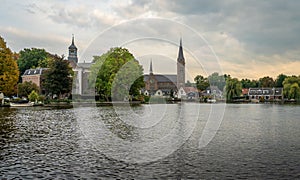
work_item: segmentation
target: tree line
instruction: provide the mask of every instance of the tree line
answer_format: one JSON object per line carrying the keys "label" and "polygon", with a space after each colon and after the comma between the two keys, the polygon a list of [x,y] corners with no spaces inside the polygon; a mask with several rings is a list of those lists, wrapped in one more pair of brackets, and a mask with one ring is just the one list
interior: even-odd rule
{"label": "tree line", "polygon": [[72,79],[73,72],[68,62],[64,60],[64,56],[54,55],[48,52],[44,49],[34,48],[26,48],[20,51],[19,53],[13,52],[8,48],[4,40],[0,35],[0,91],[4,93],[7,96],[12,96],[17,95],[21,97],[24,96],[28,97],[31,93],[31,97],[36,97],[36,94],[40,93],[39,87],[35,84],[31,82],[22,82],[22,76],[27,69],[43,68],[47,69],[43,77],[42,86],[45,91],[45,94],[50,96],[56,95],[60,96],[71,91]]}
{"label": "tree line", "polygon": [[[17,53],[11,51],[6,45],[4,40],[0,35],[0,89],[6,96],[10,96],[18,94],[21,96],[28,96],[33,92],[39,92],[39,88],[32,82],[25,82],[21,83],[21,77],[27,69],[38,68],[47,68],[42,85],[46,95],[52,98],[56,94],[59,98],[71,93],[72,86],[72,82],[74,75],[68,61],[64,60],[64,56],[54,55],[43,49],[33,48],[30,49],[26,48]],[[139,93],[140,89],[144,87],[143,74],[143,69],[133,55],[127,49],[116,47],[99,56],[94,56],[93,63],[89,77],[89,85],[94,88],[96,92],[102,100],[109,101],[113,99],[120,100],[127,98],[142,98]],[[204,91],[210,86],[216,86],[223,91],[226,97],[227,101],[231,101],[233,98],[241,96],[242,88],[275,87],[280,87],[284,88],[284,97],[290,99],[300,99],[300,76],[294,75],[290,76],[283,74],[279,74],[276,79],[267,76],[257,79],[240,79],[232,77],[228,74],[223,75],[216,72],[208,76],[197,75],[194,79],[196,86],[199,91]],[[36,97],[33,93],[32,97]]]}
{"label": "tree line", "polygon": [[227,101],[232,101],[236,97],[240,97],[242,94],[242,89],[245,88],[283,88],[283,94],[285,98],[299,100],[300,98],[300,75],[293,75],[289,76],[284,74],[280,74],[274,79],[271,77],[267,76],[257,79],[249,79],[245,78],[240,80],[238,78],[234,78],[227,74],[221,75],[216,72],[206,77],[201,75],[197,75],[194,79],[196,86],[199,91],[204,91],[210,86],[216,86],[224,92]]}
{"label": "tree line", "polygon": [[[41,93],[41,87],[38,87],[34,82],[22,82],[22,76],[27,69],[46,68],[45,72],[42,76],[42,89],[47,97],[51,98],[55,95],[61,98],[71,94],[73,78],[77,75],[73,72],[68,60],[64,60],[64,56],[53,55],[44,49],[34,48],[26,48],[17,53],[13,53],[6,45],[4,40],[0,35],[0,91],[4,93],[7,96],[12,96],[17,95],[20,97],[36,98],[38,93]],[[111,101],[112,99],[119,100],[136,98],[140,98],[140,89],[144,87],[143,74],[143,68],[131,53],[126,48],[115,47],[100,56],[94,56],[93,63],[88,79],[89,81],[89,86],[95,88],[96,93],[100,96],[100,99],[107,101]]]}

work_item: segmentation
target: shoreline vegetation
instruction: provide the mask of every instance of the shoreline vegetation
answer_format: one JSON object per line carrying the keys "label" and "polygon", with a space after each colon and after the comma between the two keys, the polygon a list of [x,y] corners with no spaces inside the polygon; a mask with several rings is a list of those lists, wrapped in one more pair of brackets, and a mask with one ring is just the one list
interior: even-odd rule
{"label": "shoreline vegetation", "polygon": [[[146,105],[149,104],[169,104],[190,103],[211,104],[218,104],[222,103],[231,104],[272,104],[287,105],[285,104],[292,105],[300,105],[300,102],[296,100],[292,100],[272,101],[267,101],[253,102],[250,100],[243,99],[241,100],[236,100],[231,102],[227,102],[224,100],[219,100],[215,102],[206,102],[203,100],[183,100],[179,99],[161,98],[154,98],[154,100],[151,100],[147,102],[137,101],[108,101],[110,102],[96,101],[91,99],[89,100],[82,100],[82,98],[79,102],[78,99],[74,101],[70,100],[71,99],[61,100],[54,100],[48,101],[44,103],[39,102],[34,104],[32,107],[42,106],[45,107],[63,107],[67,108],[78,107],[86,107],[95,106],[99,107],[108,106],[125,106],[129,105],[132,106],[136,106],[144,104]],[[0,106],[1,107],[10,107],[10,103],[5,103],[1,105]]]}

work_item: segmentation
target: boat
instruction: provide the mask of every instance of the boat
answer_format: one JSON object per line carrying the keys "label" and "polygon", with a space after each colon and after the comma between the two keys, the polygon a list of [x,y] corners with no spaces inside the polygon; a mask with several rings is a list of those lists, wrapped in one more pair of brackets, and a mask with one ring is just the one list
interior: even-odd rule
{"label": "boat", "polygon": [[12,103],[11,101],[10,106],[12,107],[30,107],[34,105],[34,103],[26,100],[20,100],[20,101]]}
{"label": "boat", "polygon": [[259,100],[257,99],[251,99],[251,102],[254,103],[259,103]]}
{"label": "boat", "polygon": [[216,99],[207,99],[207,102],[210,103],[216,103]]}

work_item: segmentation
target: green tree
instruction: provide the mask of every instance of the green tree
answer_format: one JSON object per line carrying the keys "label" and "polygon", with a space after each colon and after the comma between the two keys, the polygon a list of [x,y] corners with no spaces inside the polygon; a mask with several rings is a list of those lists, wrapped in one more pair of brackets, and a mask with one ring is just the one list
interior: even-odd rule
{"label": "green tree", "polygon": [[300,91],[299,86],[300,88],[300,76],[296,77],[298,76],[289,76],[288,78],[287,76],[283,82],[283,88],[284,92],[283,90],[284,97],[288,98],[289,99],[299,99],[300,97],[299,98]]}
{"label": "green tree", "polygon": [[201,75],[197,75],[194,79],[195,83],[196,81],[196,86],[198,90],[202,91],[209,87],[210,83],[209,85],[208,79],[204,77]]}
{"label": "green tree", "polygon": [[45,89],[46,89],[46,94],[51,95],[52,99],[54,94],[55,94],[60,98],[64,95],[65,95],[71,92],[72,86],[72,79],[73,73],[72,69],[69,65],[68,61],[64,60],[64,56],[60,57],[56,55],[55,55],[51,61],[49,61],[48,67],[49,69],[44,73],[45,80],[43,84]]}
{"label": "green tree", "polygon": [[283,87],[283,83],[285,79],[287,76],[288,75],[281,74],[279,75],[278,75],[275,81],[275,87]]}
{"label": "green tree", "polygon": [[242,85],[240,81],[236,78],[228,78],[226,81],[225,91],[226,95],[226,101],[228,102],[232,102],[233,98],[235,97],[239,97],[241,95],[242,91]]}
{"label": "green tree", "polygon": [[0,35],[0,91],[2,91],[6,96],[10,96],[16,93],[16,89],[15,88],[17,84],[19,76],[19,72],[18,67],[16,62],[13,58],[13,54],[10,49],[6,46],[6,43],[2,37]]}
{"label": "green tree", "polygon": [[46,60],[49,55],[44,49],[32,48],[31,49],[25,48],[25,49],[20,51],[19,53],[19,57],[17,61],[19,67],[20,73],[20,75],[23,75],[25,71],[26,70],[32,68],[43,67],[47,67],[47,66]]}
{"label": "green tree", "polygon": [[257,80],[252,80],[245,78],[247,79],[243,79],[241,80],[242,88],[255,88],[259,86],[259,84]]}
{"label": "green tree", "polygon": [[39,99],[39,96],[37,92],[33,90],[29,95],[28,98],[31,102],[35,102],[36,101]]}
{"label": "green tree", "polygon": [[[207,78],[209,82],[210,86],[216,86],[221,90],[223,90],[225,86],[226,83],[225,78],[227,78],[227,75],[219,75],[219,73],[215,72],[213,73],[207,77]],[[229,75],[228,77],[230,77]]]}
{"label": "green tree", "polygon": [[95,56],[93,61],[94,63],[91,68],[91,72],[89,78],[89,82],[91,86],[95,85],[95,88],[101,99],[105,99],[107,102],[111,99],[113,95],[116,99],[121,100],[124,95],[135,96],[139,94],[139,90],[144,87],[143,74],[143,69],[142,67],[134,57],[127,49],[119,47],[115,47],[117,48],[112,48],[107,52],[100,56]]}
{"label": "green tree", "polygon": [[266,76],[267,77],[260,78],[259,81],[259,86],[262,87],[274,87],[275,86],[275,82],[272,77]]}
{"label": "green tree", "polygon": [[39,92],[39,87],[34,83],[30,81],[31,82],[27,82],[19,83],[18,86],[18,95],[21,97],[25,96],[26,98],[32,91]]}

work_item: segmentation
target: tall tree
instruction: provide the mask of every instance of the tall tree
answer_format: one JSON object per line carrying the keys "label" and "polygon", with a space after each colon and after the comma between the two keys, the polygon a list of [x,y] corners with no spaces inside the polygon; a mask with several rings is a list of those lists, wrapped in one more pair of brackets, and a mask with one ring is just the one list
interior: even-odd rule
{"label": "tall tree", "polygon": [[134,96],[139,94],[139,90],[144,87],[143,74],[143,68],[134,57],[127,49],[119,47],[115,47],[117,48],[112,48],[104,54],[100,56],[95,56],[94,59],[95,64],[92,65],[89,80],[90,85],[95,85],[95,89],[102,99],[109,101],[112,97],[112,95],[120,101],[124,95]]}
{"label": "tall tree", "polygon": [[259,84],[257,80],[252,80],[245,78],[247,79],[243,79],[241,80],[242,88],[255,88],[259,86]]}
{"label": "tall tree", "polygon": [[300,88],[299,90],[300,84],[300,76],[296,77],[298,76],[289,76],[288,78],[287,76],[283,82],[283,89],[284,97],[288,98],[289,99],[299,99],[300,97]]}
{"label": "tall tree", "polygon": [[[227,75],[219,75],[219,73],[215,72],[213,73],[210,75],[209,75],[207,79],[208,79],[210,86],[216,86],[221,90],[223,90],[225,86],[226,83],[225,78],[227,78]],[[230,77],[229,75],[228,77]]]}
{"label": "tall tree", "polygon": [[226,95],[226,101],[228,102],[232,102],[233,98],[236,97],[240,96],[242,92],[242,85],[240,81],[236,78],[228,78],[226,81],[225,91]]}
{"label": "tall tree", "polygon": [[275,81],[275,86],[278,87],[283,87],[283,83],[285,79],[287,76],[288,75],[281,74],[279,75],[278,75]]}
{"label": "tall tree", "polygon": [[45,63],[45,60],[48,56],[49,55],[44,49],[32,48],[31,49],[25,48],[25,49],[20,51],[19,53],[19,57],[17,61],[19,67],[20,73],[20,75],[24,75],[23,74],[27,69],[39,67],[47,67],[47,63]]}
{"label": "tall tree", "polygon": [[195,83],[196,81],[196,86],[198,90],[202,91],[209,87],[209,83],[207,78],[206,78],[201,75],[197,75],[194,79]]}
{"label": "tall tree", "polygon": [[259,83],[260,87],[274,87],[275,86],[275,82],[272,77],[267,76],[259,79]]}
{"label": "tall tree", "polygon": [[16,62],[13,58],[13,55],[11,51],[6,45],[6,43],[2,37],[0,35],[0,91],[2,91],[5,95],[10,96],[16,93],[16,86],[18,81],[19,73],[18,67]]}
{"label": "tall tree", "polygon": [[45,73],[44,78],[45,76],[45,80],[43,84],[45,89],[46,89],[46,94],[53,96],[55,94],[60,98],[64,95],[70,93],[72,88],[72,77],[73,73],[72,69],[69,65],[68,61],[64,60],[64,57],[60,57],[56,55],[55,55],[51,61],[49,61],[48,68],[49,68]]}

